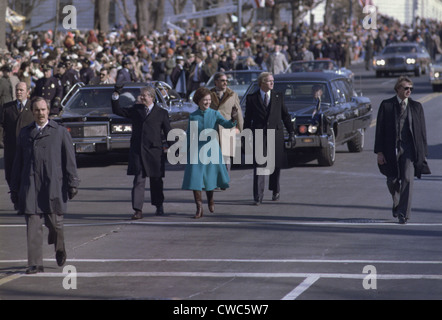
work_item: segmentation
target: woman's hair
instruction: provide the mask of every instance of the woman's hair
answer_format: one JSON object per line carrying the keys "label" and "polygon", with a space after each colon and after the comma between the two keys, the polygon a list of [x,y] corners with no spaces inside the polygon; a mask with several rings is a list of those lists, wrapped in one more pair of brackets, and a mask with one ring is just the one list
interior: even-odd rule
{"label": "woman's hair", "polygon": [[199,105],[199,101],[204,97],[211,94],[211,92],[208,88],[204,87],[201,87],[197,89],[193,97],[193,100],[195,104]]}

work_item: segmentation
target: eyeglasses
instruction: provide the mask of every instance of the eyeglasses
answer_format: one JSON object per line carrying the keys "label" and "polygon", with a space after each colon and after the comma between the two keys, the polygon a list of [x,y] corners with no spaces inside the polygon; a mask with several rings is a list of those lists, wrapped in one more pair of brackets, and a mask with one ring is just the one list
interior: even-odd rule
{"label": "eyeglasses", "polygon": [[104,73],[100,74],[100,76],[103,76],[101,77],[108,75],[106,74],[102,74]]}
{"label": "eyeglasses", "polygon": [[413,91],[414,88],[412,87],[401,87],[405,90],[403,91],[409,91],[407,90]]}
{"label": "eyeglasses", "polygon": [[222,82],[226,82],[227,84],[228,80],[226,79],[218,79],[218,81]]}

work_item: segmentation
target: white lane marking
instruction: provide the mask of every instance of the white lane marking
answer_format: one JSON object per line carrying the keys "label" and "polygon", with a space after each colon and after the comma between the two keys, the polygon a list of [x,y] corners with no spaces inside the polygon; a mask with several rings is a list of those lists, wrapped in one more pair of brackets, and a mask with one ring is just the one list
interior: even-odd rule
{"label": "white lane marking", "polygon": [[[153,258],[145,259],[141,258],[129,259],[74,259],[67,259],[67,263],[122,263],[145,262],[177,262],[181,263],[204,262],[221,263],[219,262],[234,263],[326,263],[333,264],[331,263],[340,264],[437,264],[442,264],[442,260],[438,261],[439,260],[367,260],[345,259],[320,259],[322,260],[314,259],[202,259],[187,259],[171,258],[173,259],[163,258]],[[12,260],[0,260],[0,263],[18,263],[27,262],[27,259],[16,259]],[[53,262],[56,259],[50,258],[52,259],[43,259],[43,261]]]}
{"label": "white lane marking", "polygon": [[[81,223],[75,224],[73,223],[64,225],[64,227],[85,227],[121,225],[149,225],[153,226],[170,225],[247,225],[283,225],[316,226],[362,226],[360,225],[369,226],[388,226],[392,227],[405,228],[413,226],[436,227],[442,226],[442,223],[408,223],[405,225],[401,225],[394,221],[387,221],[372,219],[341,219],[348,221],[338,222],[308,222],[280,221],[282,222],[268,221],[210,221],[201,222],[193,221],[139,221],[135,222],[127,221],[123,221],[107,223],[91,223],[85,224]],[[0,225],[0,228],[11,228],[26,227],[25,224],[10,224],[6,225]]]}
{"label": "white lane marking", "polygon": [[[253,273],[231,272],[159,272],[77,272],[75,276],[86,278],[111,277],[197,277],[220,278],[304,278],[315,277],[331,279],[364,279],[366,274],[331,273]],[[430,280],[442,280],[442,274],[377,274],[377,279],[388,280],[421,280],[425,279]],[[45,272],[31,275],[22,275],[26,277],[66,277],[67,273],[49,273]]]}
{"label": "white lane marking", "polygon": [[308,277],[300,284],[293,290],[281,299],[282,300],[296,300],[300,295],[311,287],[316,281],[320,279],[320,277],[316,275],[313,275]]}

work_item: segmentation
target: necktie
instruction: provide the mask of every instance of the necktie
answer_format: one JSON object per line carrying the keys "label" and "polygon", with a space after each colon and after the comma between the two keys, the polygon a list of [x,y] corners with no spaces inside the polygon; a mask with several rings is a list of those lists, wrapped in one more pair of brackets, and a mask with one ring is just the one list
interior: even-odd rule
{"label": "necktie", "polygon": [[19,101],[18,104],[18,110],[20,113],[23,109],[22,103]]}
{"label": "necktie", "polygon": [[403,114],[406,110],[406,103],[407,102],[403,101],[401,103],[401,114]]}
{"label": "necktie", "polygon": [[268,103],[269,101],[268,100],[268,96],[266,92],[264,95],[264,104],[267,108],[268,107]]}

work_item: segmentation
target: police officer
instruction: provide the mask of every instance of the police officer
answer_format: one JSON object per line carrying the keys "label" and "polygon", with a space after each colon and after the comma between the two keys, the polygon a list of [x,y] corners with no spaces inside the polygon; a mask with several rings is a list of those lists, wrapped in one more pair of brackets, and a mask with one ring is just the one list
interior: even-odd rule
{"label": "police officer", "polygon": [[80,77],[78,71],[73,68],[73,65],[77,62],[69,57],[65,62],[66,67],[66,71],[63,75],[62,80],[62,84],[64,85],[64,89],[66,93],[77,83],[80,82]]}
{"label": "police officer", "polygon": [[61,100],[63,96],[63,90],[62,86],[61,81],[52,75],[52,68],[49,64],[42,65],[42,70],[44,74],[44,77],[38,80],[34,89],[32,97],[39,96],[50,102],[50,115],[55,115],[59,113],[61,105]]}
{"label": "police officer", "polygon": [[70,88],[70,85],[67,80],[67,77],[65,77],[67,66],[66,68],[66,63],[62,62],[59,62],[57,66],[56,71],[54,77],[55,77],[60,81],[63,91],[63,97],[67,94]]}

